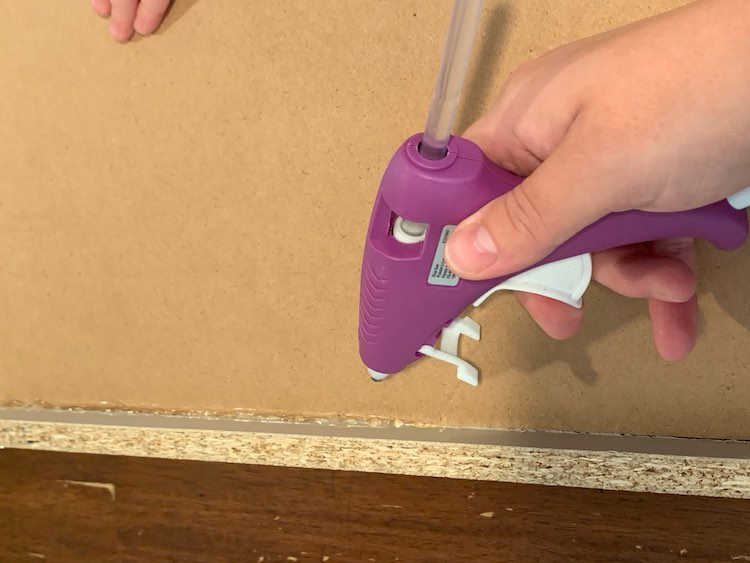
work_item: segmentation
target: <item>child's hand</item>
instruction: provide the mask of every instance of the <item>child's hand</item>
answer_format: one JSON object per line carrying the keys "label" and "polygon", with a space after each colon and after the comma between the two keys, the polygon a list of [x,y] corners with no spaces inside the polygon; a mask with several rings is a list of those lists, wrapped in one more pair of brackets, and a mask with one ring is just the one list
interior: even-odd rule
{"label": "child's hand", "polygon": [[[746,0],[700,0],[681,9],[563,47],[521,66],[514,72],[491,109],[466,132],[496,163],[529,178],[515,190],[492,202],[459,225],[447,243],[446,261],[456,273],[467,279],[486,279],[519,270],[538,261],[578,231],[610,212],[626,210],[673,211],[689,209],[723,199],[750,184],[750,73],[745,53],[750,52],[750,8]],[[683,358],[693,347],[697,334],[693,241],[675,240],[603,252],[594,256],[595,279],[623,295],[648,299],[655,341],[660,354],[669,361]],[[519,298],[537,322],[553,337],[566,338],[576,333],[582,321],[582,312],[537,296],[519,294]]]}
{"label": "child's hand", "polygon": [[91,0],[93,9],[100,17],[110,17],[109,33],[116,41],[125,42],[129,40],[135,31],[142,35],[148,35],[156,31],[161,23],[172,0]]}

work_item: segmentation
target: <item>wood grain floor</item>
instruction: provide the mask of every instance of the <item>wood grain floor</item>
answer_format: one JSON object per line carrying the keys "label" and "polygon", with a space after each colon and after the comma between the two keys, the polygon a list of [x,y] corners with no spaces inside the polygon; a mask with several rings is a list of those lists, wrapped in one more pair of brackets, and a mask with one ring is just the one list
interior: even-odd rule
{"label": "wood grain floor", "polygon": [[750,501],[611,492],[498,483],[212,463],[10,450],[0,451],[0,561],[247,561],[251,562],[486,561],[597,561],[750,561]]}

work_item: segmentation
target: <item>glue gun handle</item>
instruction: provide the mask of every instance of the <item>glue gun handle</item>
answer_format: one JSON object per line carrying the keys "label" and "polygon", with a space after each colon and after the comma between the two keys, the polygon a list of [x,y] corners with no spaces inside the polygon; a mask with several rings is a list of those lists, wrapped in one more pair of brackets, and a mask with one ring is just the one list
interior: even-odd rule
{"label": "glue gun handle", "polygon": [[692,210],[679,212],[659,212],[629,211],[610,214],[581,231],[555,250],[544,262],[549,262],[565,257],[638,243],[684,237],[703,239],[724,250],[730,250],[741,246],[748,236],[748,222],[746,213],[733,208],[725,199],[716,203]]}

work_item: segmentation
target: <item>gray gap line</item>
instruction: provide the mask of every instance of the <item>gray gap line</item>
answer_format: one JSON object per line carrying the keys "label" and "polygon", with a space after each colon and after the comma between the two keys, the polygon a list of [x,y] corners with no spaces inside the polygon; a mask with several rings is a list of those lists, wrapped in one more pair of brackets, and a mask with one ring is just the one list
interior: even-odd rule
{"label": "gray gap line", "polygon": [[133,427],[159,429],[202,430],[222,432],[238,432],[368,439],[522,447],[540,449],[601,451],[713,458],[750,459],[750,442],[745,441],[609,434],[559,432],[552,431],[492,429],[459,427],[423,428],[405,425],[401,427],[327,422],[296,422],[222,417],[194,416],[31,408],[0,407],[0,420],[31,422]]}

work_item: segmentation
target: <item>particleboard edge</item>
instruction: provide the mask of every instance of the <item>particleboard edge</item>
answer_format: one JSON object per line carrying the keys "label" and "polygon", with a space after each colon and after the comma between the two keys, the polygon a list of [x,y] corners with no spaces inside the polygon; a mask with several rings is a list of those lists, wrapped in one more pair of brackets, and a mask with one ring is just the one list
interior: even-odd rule
{"label": "particleboard edge", "polygon": [[512,430],[423,428],[395,425],[314,421],[293,422],[254,417],[234,418],[26,408],[0,408],[0,447],[174,459],[440,477],[613,490],[750,499],[750,442]]}

